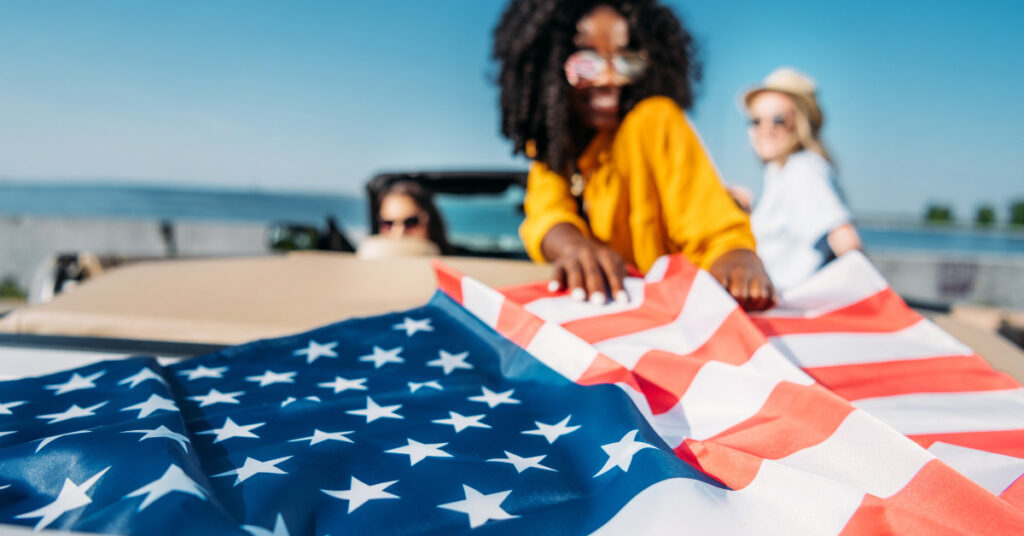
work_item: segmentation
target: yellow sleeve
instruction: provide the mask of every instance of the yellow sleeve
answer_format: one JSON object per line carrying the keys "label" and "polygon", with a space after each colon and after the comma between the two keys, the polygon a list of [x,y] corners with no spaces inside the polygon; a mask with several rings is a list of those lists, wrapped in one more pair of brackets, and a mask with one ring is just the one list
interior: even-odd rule
{"label": "yellow sleeve", "polygon": [[547,262],[541,250],[541,242],[551,228],[560,223],[569,223],[577,227],[586,236],[590,235],[587,225],[578,214],[576,201],[571,194],[568,182],[559,175],[540,162],[534,162],[530,168],[524,204],[525,218],[519,229],[520,236],[529,255],[535,262]]}
{"label": "yellow sleeve", "polygon": [[661,214],[668,237],[690,260],[706,270],[724,253],[738,248],[755,250],[755,242],[747,214],[740,210],[722,184],[714,165],[704,148],[703,143],[682,110],[670,98],[658,97],[640,103],[649,107],[635,126],[640,126],[636,133],[654,177],[661,204]]}

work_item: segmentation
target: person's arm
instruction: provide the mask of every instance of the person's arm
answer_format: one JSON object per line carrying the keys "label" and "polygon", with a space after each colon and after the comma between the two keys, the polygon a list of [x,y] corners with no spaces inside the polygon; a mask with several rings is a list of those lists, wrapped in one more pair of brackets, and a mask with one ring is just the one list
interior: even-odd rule
{"label": "person's arm", "polygon": [[850,251],[862,249],[862,243],[858,233],[853,225],[849,223],[845,223],[835,228],[827,234],[827,239],[828,243],[834,254],[838,257]]}

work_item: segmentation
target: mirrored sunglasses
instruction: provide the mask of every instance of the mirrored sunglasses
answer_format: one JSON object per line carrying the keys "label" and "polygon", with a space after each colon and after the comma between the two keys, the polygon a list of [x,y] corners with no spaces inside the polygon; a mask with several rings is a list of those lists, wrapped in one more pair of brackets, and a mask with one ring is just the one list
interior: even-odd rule
{"label": "mirrored sunglasses", "polygon": [[564,65],[567,80],[571,86],[576,87],[584,83],[592,83],[596,81],[611,67],[631,83],[641,76],[646,68],[648,63],[646,53],[634,51],[625,51],[612,57],[610,61],[593,50],[580,50],[569,56]]}

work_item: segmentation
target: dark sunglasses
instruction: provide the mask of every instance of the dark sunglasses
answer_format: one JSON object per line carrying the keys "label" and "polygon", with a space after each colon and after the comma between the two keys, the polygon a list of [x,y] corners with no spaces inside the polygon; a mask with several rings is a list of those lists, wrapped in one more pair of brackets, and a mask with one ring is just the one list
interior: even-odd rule
{"label": "dark sunglasses", "polygon": [[414,228],[424,224],[426,219],[418,215],[413,215],[413,216],[400,220],[391,220],[379,219],[379,223],[381,230],[387,231],[393,227],[400,224],[405,228]]}
{"label": "dark sunglasses", "polygon": [[[770,126],[774,128],[777,127],[788,127],[789,123],[787,119],[781,115],[777,115],[773,117],[772,116]],[[755,117],[750,119],[749,120],[749,125],[754,128],[758,127],[764,122],[768,119],[759,118]]]}

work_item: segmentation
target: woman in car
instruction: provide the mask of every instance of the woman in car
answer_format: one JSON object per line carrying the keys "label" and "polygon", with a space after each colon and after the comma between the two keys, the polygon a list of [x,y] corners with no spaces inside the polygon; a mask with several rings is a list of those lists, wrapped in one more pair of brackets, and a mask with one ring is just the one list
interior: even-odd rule
{"label": "woman in car", "polygon": [[417,182],[406,180],[400,180],[387,185],[376,197],[376,202],[373,208],[373,234],[385,238],[405,238],[418,239],[431,243],[437,247],[437,253],[448,255],[455,252],[453,247],[448,241],[444,222],[431,193]]}
{"label": "woman in car", "polygon": [[693,84],[700,72],[693,56],[693,40],[670,10],[651,0],[588,1],[555,0],[513,0],[495,30],[494,56],[500,64],[502,133],[514,143],[514,151],[532,158],[525,203],[526,217],[519,231],[531,258],[555,264],[553,287],[568,289],[574,297],[604,304],[607,295],[620,302],[628,299],[622,285],[628,263],[645,273],[660,255],[682,252],[693,263],[708,270],[746,309],[760,310],[774,303],[774,289],[756,253],[748,216],[733,203],[683,110],[693,104]]}

